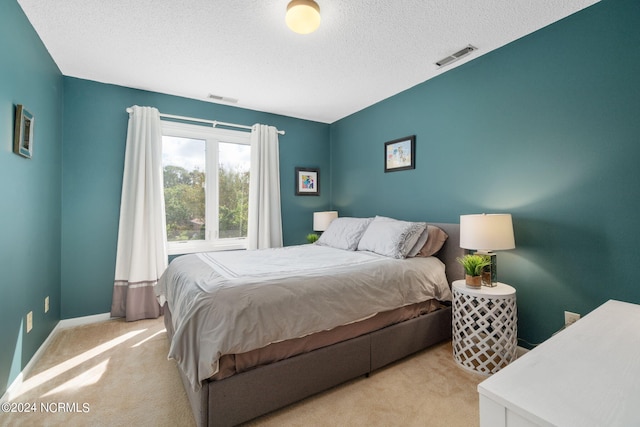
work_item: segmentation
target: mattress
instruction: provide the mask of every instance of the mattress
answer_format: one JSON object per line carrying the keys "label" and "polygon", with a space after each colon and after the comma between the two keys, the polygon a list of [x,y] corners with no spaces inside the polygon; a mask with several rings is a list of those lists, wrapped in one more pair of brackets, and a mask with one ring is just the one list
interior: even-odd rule
{"label": "mattress", "polygon": [[[393,259],[367,252],[347,251],[315,245],[300,245],[286,248],[179,256],[172,262],[157,286],[159,296],[166,299],[172,315],[171,322],[174,335],[170,345],[169,356],[177,361],[196,391],[202,382],[220,372],[220,360],[225,355],[247,354],[254,350],[284,341],[300,339],[312,334],[330,330],[374,317],[378,314],[429,300],[450,301],[451,295],[442,262],[436,258]],[[234,356],[236,366],[238,370],[238,357]]]}

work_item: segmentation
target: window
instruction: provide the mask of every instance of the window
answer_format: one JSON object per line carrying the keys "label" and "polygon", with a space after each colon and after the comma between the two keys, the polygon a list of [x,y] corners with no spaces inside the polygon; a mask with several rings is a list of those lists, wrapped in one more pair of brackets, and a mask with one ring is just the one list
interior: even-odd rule
{"label": "window", "polygon": [[250,164],[250,133],[168,121],[162,121],[164,188],[168,250],[168,254],[179,254],[220,249],[243,249],[247,247],[247,234]]}

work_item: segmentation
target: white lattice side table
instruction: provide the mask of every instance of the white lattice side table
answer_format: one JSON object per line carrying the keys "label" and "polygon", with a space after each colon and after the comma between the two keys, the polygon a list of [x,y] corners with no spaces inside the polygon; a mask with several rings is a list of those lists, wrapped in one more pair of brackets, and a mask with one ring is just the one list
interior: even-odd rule
{"label": "white lattice side table", "polygon": [[464,280],[460,280],[453,283],[453,322],[452,339],[454,359],[461,367],[488,375],[496,372],[506,366],[516,358],[517,344],[517,317],[516,292],[514,288],[501,282],[495,287],[483,287],[476,289],[467,287]]}

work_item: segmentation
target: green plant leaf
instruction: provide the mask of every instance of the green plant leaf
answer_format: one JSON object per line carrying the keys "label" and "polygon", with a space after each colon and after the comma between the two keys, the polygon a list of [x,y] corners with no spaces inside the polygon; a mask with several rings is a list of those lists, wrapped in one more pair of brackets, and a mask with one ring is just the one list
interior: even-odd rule
{"label": "green plant leaf", "polygon": [[483,270],[486,266],[490,265],[490,257],[484,255],[470,254],[463,257],[458,257],[457,260],[463,267],[465,271],[465,274],[472,276],[477,276],[481,275]]}

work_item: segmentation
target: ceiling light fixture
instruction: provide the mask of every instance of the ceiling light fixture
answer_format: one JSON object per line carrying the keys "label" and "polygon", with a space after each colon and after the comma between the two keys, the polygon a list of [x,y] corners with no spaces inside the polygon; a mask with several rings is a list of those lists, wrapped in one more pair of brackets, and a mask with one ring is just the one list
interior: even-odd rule
{"label": "ceiling light fixture", "polygon": [[308,34],[316,31],[319,26],[321,21],[319,4],[312,0],[293,0],[287,5],[286,20],[287,26],[293,31],[300,34]]}

